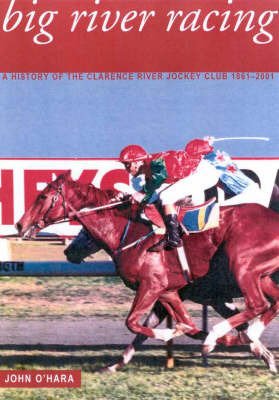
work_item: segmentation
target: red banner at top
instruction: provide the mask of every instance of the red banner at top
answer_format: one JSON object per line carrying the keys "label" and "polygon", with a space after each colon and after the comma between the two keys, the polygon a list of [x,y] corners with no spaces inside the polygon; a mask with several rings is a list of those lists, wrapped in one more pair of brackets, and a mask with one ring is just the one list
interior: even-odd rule
{"label": "red banner at top", "polygon": [[279,71],[279,0],[99,0],[1,0],[0,5],[0,43],[1,51],[0,68],[1,72],[30,71],[58,72],[81,71],[204,71]]}

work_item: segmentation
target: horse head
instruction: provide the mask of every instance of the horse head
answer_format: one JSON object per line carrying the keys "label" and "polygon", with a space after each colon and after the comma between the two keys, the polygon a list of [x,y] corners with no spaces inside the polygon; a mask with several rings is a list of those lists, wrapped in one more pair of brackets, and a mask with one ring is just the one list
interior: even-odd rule
{"label": "horse head", "polygon": [[58,176],[57,179],[47,185],[37,197],[31,206],[24,214],[20,220],[15,225],[19,235],[25,238],[32,238],[42,229],[60,220],[66,219],[69,213],[69,206],[66,201],[66,193],[72,182],[74,182],[71,177],[71,172],[70,170],[65,173]]}
{"label": "horse head", "polygon": [[97,188],[91,184],[73,180],[71,176],[71,171],[69,170],[56,178],[53,182],[49,183],[46,187],[37,197],[29,209],[24,214],[15,226],[18,231],[19,235],[27,239],[34,238],[37,233],[48,226],[58,222],[63,221],[69,218],[73,219],[77,218],[77,211],[87,207],[102,207],[108,205],[114,197],[116,193],[115,191],[103,190]]}

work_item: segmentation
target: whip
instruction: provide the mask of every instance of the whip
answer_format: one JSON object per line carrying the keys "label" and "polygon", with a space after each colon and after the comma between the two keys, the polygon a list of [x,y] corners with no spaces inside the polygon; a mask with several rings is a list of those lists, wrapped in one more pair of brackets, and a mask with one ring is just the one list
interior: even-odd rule
{"label": "whip", "polygon": [[261,137],[253,136],[255,137],[245,136],[238,136],[234,137],[224,137],[218,138],[212,137],[204,138],[206,139],[210,142],[215,142],[231,140],[255,140],[264,141],[268,141],[271,139],[268,137]]}

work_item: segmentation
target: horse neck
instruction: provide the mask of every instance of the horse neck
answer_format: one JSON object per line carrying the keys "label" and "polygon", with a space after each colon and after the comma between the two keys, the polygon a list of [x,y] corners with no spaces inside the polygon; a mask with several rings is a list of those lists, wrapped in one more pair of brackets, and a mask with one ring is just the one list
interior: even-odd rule
{"label": "horse neck", "polygon": [[100,242],[107,252],[111,255],[119,248],[121,242],[121,238],[128,220],[122,217],[116,216],[114,211],[106,211],[98,212],[88,215],[88,218],[83,218],[83,224],[86,229],[90,232],[92,236]]}
{"label": "horse neck", "polygon": [[[115,250],[117,250],[120,244],[122,234],[128,221],[129,220],[121,215],[116,215],[113,209],[91,212],[79,219],[84,227],[88,230],[93,237],[98,240],[111,256]],[[69,200],[72,206],[78,211],[86,207],[97,207],[108,204],[111,197],[108,192],[103,191],[91,185],[85,184],[79,184],[72,193]]]}
{"label": "horse neck", "polygon": [[225,241],[229,238],[231,234],[231,230],[235,225],[236,222],[239,217],[238,214],[238,210],[239,210],[238,206],[224,206],[220,208],[220,226],[219,230],[221,231],[222,235],[222,240]]}
{"label": "horse neck", "polygon": [[73,182],[68,188],[68,194],[67,192],[68,199],[73,207],[78,211],[83,208],[88,207],[96,207],[108,204],[111,198],[107,192],[97,188],[90,184],[85,184],[78,182]]}

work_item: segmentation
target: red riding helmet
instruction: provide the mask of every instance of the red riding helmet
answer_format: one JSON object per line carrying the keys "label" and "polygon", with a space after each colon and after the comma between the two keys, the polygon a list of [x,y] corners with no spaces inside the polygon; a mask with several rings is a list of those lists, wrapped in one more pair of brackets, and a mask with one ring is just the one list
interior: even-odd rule
{"label": "red riding helmet", "polygon": [[145,159],[148,157],[148,153],[145,150],[145,149],[138,145],[129,145],[122,149],[119,158],[122,163],[129,162],[137,161]]}
{"label": "red riding helmet", "polygon": [[207,140],[199,139],[195,139],[187,143],[187,144],[185,148],[186,153],[190,156],[193,157],[200,157],[213,151],[214,150],[213,146],[211,146]]}

